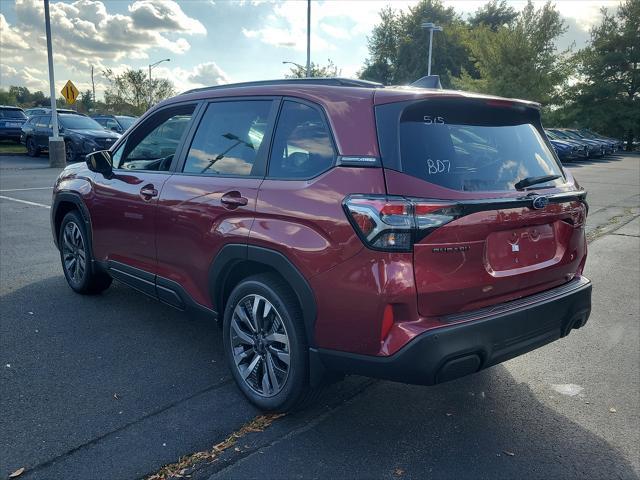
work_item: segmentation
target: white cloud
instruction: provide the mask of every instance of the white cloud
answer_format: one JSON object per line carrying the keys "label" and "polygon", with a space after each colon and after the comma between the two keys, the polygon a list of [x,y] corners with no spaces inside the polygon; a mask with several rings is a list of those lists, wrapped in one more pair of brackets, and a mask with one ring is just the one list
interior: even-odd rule
{"label": "white cloud", "polygon": [[203,24],[199,21],[189,17],[185,14],[177,3],[171,0],[138,0],[128,7],[135,26],[144,29],[166,31],[180,31],[193,34],[206,34],[206,30]]}
{"label": "white cloud", "polygon": [[180,92],[195,88],[230,83],[230,79],[227,73],[220,68],[215,62],[210,61],[199,64],[190,69],[178,67],[171,68],[166,63],[154,70],[154,74],[172,80],[177,91]]}

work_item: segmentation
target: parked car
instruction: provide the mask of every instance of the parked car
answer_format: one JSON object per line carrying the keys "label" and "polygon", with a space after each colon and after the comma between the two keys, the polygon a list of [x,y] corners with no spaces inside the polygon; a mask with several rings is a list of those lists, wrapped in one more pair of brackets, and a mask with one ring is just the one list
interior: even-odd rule
{"label": "parked car", "polygon": [[612,142],[606,141],[601,139],[591,138],[581,133],[576,129],[564,129],[565,132],[583,140],[592,141],[598,143],[602,149],[603,155],[607,155],[613,153],[615,150],[615,146]]}
{"label": "parked car", "polygon": [[[554,146],[556,142],[561,142],[572,146],[576,148],[576,159],[585,159],[589,158],[590,146],[582,142],[571,139],[567,137],[564,138],[550,130],[546,129],[545,133]],[[595,152],[595,146],[594,149]]]}
{"label": "parked car", "polygon": [[107,129],[118,133],[122,133],[134,124],[138,117],[127,116],[123,115],[97,115],[92,117],[96,122],[100,123],[103,127]]}
{"label": "parked car", "polygon": [[[117,133],[106,130],[98,123],[84,115],[66,114],[58,114],[59,134],[64,138],[67,163],[83,159],[85,154],[109,148],[121,136]],[[42,149],[48,149],[48,140],[52,133],[51,114],[30,117],[28,121],[23,125],[21,141],[26,146],[28,155],[37,157]]]}
{"label": "parked car", "polygon": [[619,150],[623,147],[623,142],[619,140],[607,137],[602,136],[592,132],[587,129],[580,129],[574,131],[584,138],[606,142],[607,146],[608,144],[609,153],[614,153]]}
{"label": "parked car", "polygon": [[21,108],[12,106],[4,106],[0,105],[0,140],[11,140],[16,142],[20,141],[21,128],[27,118],[24,112]]}
{"label": "parked car", "polygon": [[583,138],[565,129],[560,129],[554,128],[548,130],[551,132],[562,140],[572,140],[581,144],[588,148],[589,158],[602,157],[605,155],[605,150],[604,145],[600,142],[595,141]]}
{"label": "parked car", "polygon": [[[36,107],[34,108],[30,108],[25,110],[25,114],[30,117],[37,115],[51,114],[51,109],[43,107]],[[69,114],[74,114],[78,115],[87,116],[85,114],[74,111],[76,110],[60,108],[56,109],[57,113],[62,114],[62,113]]]}
{"label": "parked car", "polygon": [[550,142],[556,152],[558,156],[561,161],[570,161],[579,158],[578,153],[578,147],[562,141],[558,140],[550,139]]}
{"label": "parked car", "polygon": [[[233,377],[245,396],[263,410],[287,410],[304,403],[330,373],[365,375],[427,386],[476,372],[568,335],[585,324],[590,314],[591,282],[582,274],[586,259],[585,221],[588,209],[584,191],[555,158],[542,129],[538,103],[423,88],[389,88],[367,81],[335,79],[304,79],[257,82],[192,90],[161,103],[150,110],[107,151],[88,154],[86,163],[66,167],[55,183],[51,213],[52,230],[68,285],[79,294],[94,294],[107,289],[114,278],[179,309],[194,309],[221,321],[223,347]],[[176,143],[157,142],[162,129],[169,130]]]}

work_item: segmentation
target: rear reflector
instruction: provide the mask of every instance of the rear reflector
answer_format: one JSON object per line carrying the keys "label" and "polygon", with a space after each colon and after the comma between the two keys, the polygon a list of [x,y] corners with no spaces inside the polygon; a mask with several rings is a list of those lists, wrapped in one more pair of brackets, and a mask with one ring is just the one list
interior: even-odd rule
{"label": "rear reflector", "polygon": [[385,308],[383,316],[381,331],[381,341],[385,340],[394,322],[394,316],[393,309],[392,305],[388,304]]}

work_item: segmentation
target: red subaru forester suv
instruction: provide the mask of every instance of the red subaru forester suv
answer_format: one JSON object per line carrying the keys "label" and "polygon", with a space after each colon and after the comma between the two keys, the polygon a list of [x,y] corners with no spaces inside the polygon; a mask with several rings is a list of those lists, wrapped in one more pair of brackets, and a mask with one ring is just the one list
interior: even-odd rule
{"label": "red subaru forester suv", "polygon": [[588,249],[585,241],[586,193],[561,166],[541,127],[539,104],[434,88],[386,87],[370,82],[335,78],[267,81],[205,88],[183,93],[152,108],[107,151],[89,154],[85,163],[67,166],[55,183],[51,216],[53,233],[68,284],[79,294],[101,293],[114,278],[177,309],[196,309],[221,321],[226,359],[239,388],[258,408],[287,411],[311,396],[329,373],[357,374],[428,386],[478,371],[553,341],[584,325],[590,314],[591,282],[582,275]]}

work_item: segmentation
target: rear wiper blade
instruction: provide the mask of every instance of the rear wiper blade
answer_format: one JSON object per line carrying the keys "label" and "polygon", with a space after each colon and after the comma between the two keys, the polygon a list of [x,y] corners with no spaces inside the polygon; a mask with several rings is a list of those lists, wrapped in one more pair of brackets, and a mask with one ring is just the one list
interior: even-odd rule
{"label": "rear wiper blade", "polygon": [[561,177],[560,175],[544,175],[546,176],[528,177],[519,181],[514,185],[517,190],[522,190],[527,187],[532,186],[538,184],[545,183],[549,181],[555,180]]}

